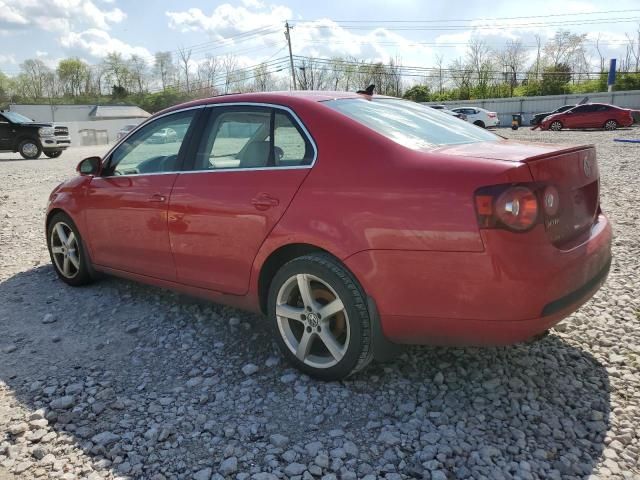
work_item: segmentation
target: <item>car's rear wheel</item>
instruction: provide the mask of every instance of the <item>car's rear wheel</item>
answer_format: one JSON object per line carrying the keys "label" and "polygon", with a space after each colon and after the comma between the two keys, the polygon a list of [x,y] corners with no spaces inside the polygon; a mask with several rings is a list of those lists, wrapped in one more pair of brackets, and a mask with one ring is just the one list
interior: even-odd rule
{"label": "car's rear wheel", "polygon": [[478,126],[482,128],[485,128],[485,124],[484,122],[480,120],[476,120],[474,123],[474,125]]}
{"label": "car's rear wheel", "polygon": [[29,160],[36,159],[40,156],[42,152],[42,148],[37,140],[30,139],[26,139],[21,141],[18,147],[18,151],[23,158]]}
{"label": "car's rear wheel", "polygon": [[77,228],[69,216],[61,212],[54,215],[48,223],[47,234],[48,247],[52,263],[57,274],[63,281],[72,286],[80,286],[90,283],[92,279],[90,273],[87,257],[85,253],[82,240]]}
{"label": "car's rear wheel", "polygon": [[612,120],[608,120],[604,125],[604,129],[607,130],[612,131],[610,130],[615,130],[618,128],[618,124],[616,120],[610,119]]}
{"label": "car's rear wheel", "polygon": [[327,254],[310,254],[292,260],[283,266],[274,277],[269,290],[268,309],[269,317],[277,343],[284,355],[295,367],[312,376],[325,380],[339,380],[365,367],[372,360],[370,322],[364,293],[354,277],[334,258]]}
{"label": "car's rear wheel", "polygon": [[560,131],[563,127],[562,123],[559,121],[555,121],[551,123],[549,129],[555,131]]}
{"label": "car's rear wheel", "polygon": [[62,150],[57,150],[59,151],[44,151],[45,156],[46,156],[49,158],[57,158],[61,156],[62,152]]}

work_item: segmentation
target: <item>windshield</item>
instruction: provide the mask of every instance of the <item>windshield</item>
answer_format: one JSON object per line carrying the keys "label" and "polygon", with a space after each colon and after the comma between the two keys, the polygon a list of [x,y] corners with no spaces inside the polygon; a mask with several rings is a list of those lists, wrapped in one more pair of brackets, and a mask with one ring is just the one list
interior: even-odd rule
{"label": "windshield", "polygon": [[2,115],[10,121],[14,123],[31,123],[34,121],[33,120],[29,118],[15,112],[2,112]]}
{"label": "windshield", "polygon": [[331,100],[323,103],[328,106],[398,143],[409,148],[416,149],[433,148],[434,146],[481,142],[486,141],[496,141],[500,138],[485,130],[438,110],[409,101],[397,99],[381,98],[371,100],[356,98]]}

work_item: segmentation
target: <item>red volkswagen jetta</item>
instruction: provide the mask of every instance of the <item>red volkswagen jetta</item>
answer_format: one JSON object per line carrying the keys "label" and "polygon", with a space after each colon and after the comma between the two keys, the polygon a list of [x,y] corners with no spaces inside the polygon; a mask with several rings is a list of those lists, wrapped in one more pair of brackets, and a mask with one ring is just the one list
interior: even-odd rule
{"label": "red volkswagen jetta", "polygon": [[[296,92],[229,95],[185,104],[160,112],[131,132],[102,158],[88,157],[78,165],[79,176],[56,187],[50,197],[46,220],[46,236],[53,264],[60,278],[72,286],[89,283],[96,270],[174,289],[266,315],[284,355],[301,370],[324,379],[339,379],[364,367],[372,358],[382,358],[395,344],[498,345],[522,341],[547,330],[587,301],[604,282],[610,265],[611,229],[599,206],[599,175],[593,146],[562,147],[510,141],[428,107],[395,98],[330,92]],[[178,133],[175,142],[154,142],[154,134],[169,128]]]}

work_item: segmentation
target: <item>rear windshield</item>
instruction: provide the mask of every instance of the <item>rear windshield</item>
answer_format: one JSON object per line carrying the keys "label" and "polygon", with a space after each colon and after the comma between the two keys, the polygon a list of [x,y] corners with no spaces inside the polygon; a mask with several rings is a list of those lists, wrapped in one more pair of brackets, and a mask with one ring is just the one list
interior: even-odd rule
{"label": "rear windshield", "polygon": [[443,145],[449,145],[490,141],[497,141],[499,137],[485,130],[436,109],[413,102],[399,99],[381,98],[371,100],[363,98],[326,100],[324,104],[357,121],[392,140],[404,146],[414,149],[423,149]]}

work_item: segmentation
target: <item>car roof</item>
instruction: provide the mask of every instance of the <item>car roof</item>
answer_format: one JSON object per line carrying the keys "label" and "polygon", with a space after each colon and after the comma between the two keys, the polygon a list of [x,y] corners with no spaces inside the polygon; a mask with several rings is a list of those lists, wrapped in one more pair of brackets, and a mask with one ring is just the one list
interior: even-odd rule
{"label": "car roof", "polygon": [[[283,91],[242,93],[228,94],[205,98],[192,101],[170,107],[156,114],[163,114],[176,110],[204,105],[214,104],[235,103],[267,103],[289,105],[293,103],[308,102],[314,103],[337,99],[343,99],[372,98],[365,95],[353,92],[323,91],[303,90],[305,91]],[[374,95],[374,98],[397,98],[381,95]]]}

